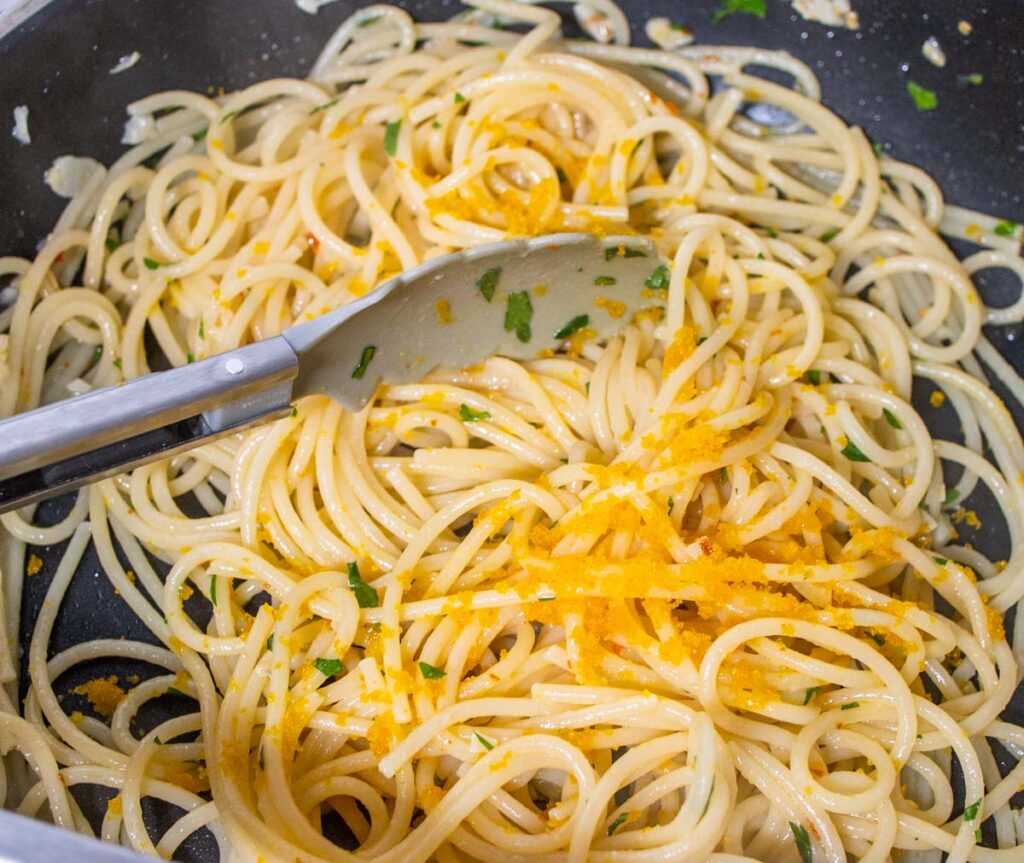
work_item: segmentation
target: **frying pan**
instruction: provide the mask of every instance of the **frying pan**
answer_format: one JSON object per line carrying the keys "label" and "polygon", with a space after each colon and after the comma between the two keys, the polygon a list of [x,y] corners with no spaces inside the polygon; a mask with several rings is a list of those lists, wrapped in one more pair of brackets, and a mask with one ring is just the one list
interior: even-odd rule
{"label": "frying pan", "polygon": [[[125,104],[162,89],[232,90],[275,75],[304,77],[329,34],[361,3],[339,0],[310,17],[287,0],[34,0],[0,20],[0,254],[30,255],[56,221],[63,203],[42,184],[43,173],[57,156],[72,152],[110,162],[120,153]],[[769,0],[765,20],[739,13],[713,24],[719,0],[620,0],[633,25],[634,44],[647,44],[642,23],[651,16],[667,16],[693,29],[698,43],[755,45],[789,51],[807,63],[822,82],[824,102],[898,158],[917,164],[938,180],[950,202],[1024,222],[1024,9],[1020,0],[993,0],[983,5],[944,0],[853,0],[862,25],[856,33],[804,21],[782,0]],[[87,639],[107,637],[151,638],[102,575],[95,554],[87,553],[68,592],[50,647],[55,652]],[[0,816],[0,859],[41,862],[73,854],[86,861],[131,859],[93,844],[66,844],[59,835],[32,839],[11,816]],[[26,644],[47,586],[63,550],[62,545],[30,549],[43,560],[43,572],[26,580],[20,635]],[[972,502],[987,527],[968,540],[997,559],[1005,550],[1004,532],[990,501]],[[107,663],[79,666],[61,677],[59,691],[66,692],[100,673],[147,674],[147,669]],[[1023,328],[1019,323],[987,334],[1019,371],[1024,371]],[[455,0],[400,1],[418,20],[441,20],[460,10]],[[6,131],[15,105],[28,105],[32,145],[22,147]],[[918,112],[905,89],[909,79],[938,93],[938,110]],[[1021,288],[992,277],[980,285],[990,303],[1001,305]],[[75,794],[85,813],[97,828],[109,794]],[[198,834],[179,849],[179,859],[208,860],[210,837]],[[938,38],[947,56],[946,68],[936,68],[921,56],[921,45],[930,35]],[[36,520],[53,524],[70,504],[60,499],[41,505]],[[142,55],[135,67],[115,76],[107,72],[133,50]],[[1003,718],[1024,724],[1024,696],[1020,691]],[[969,37],[957,31],[962,18],[974,27]],[[579,34],[570,14],[565,29],[570,36]],[[983,75],[980,86],[968,83],[967,74]],[[1019,427],[1024,416],[1014,404]]]}

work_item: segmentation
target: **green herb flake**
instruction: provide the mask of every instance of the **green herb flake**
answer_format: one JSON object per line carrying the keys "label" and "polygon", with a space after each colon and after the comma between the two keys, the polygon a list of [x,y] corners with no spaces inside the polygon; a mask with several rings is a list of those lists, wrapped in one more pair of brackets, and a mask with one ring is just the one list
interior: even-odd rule
{"label": "green herb flake", "polygon": [[476,286],[487,302],[492,300],[502,271],[500,267],[496,267],[486,271],[476,280]]}
{"label": "green herb flake", "polygon": [[240,114],[242,109],[237,109],[226,114],[221,118],[220,123],[221,125],[227,122]]}
{"label": "green herb flake", "polygon": [[973,86],[980,86],[984,81],[984,76],[980,73],[972,73],[965,76],[966,82]]}
{"label": "green herb flake", "polygon": [[813,859],[813,850],[808,832],[802,825],[794,822],[788,822],[793,835],[802,863],[812,863]]}
{"label": "green herb flake", "polygon": [[819,386],[821,383],[821,372],[818,370],[809,370],[807,373],[807,377],[810,383],[815,386]]}
{"label": "green herb flake", "polygon": [[492,415],[487,411],[475,411],[464,403],[460,404],[459,413],[460,419],[464,422],[475,422],[490,419]]}
{"label": "green herb flake", "polygon": [[533,308],[528,293],[524,291],[511,293],[508,297],[504,325],[505,331],[514,332],[519,341],[526,343],[530,341],[532,334],[530,324],[533,312]]}
{"label": "green herb flake", "polygon": [[347,567],[349,588],[353,591],[360,608],[372,608],[379,606],[379,596],[377,590],[362,580],[357,562],[348,562]]}
{"label": "green herb flake", "polygon": [[105,247],[108,252],[113,252],[117,250],[122,244],[117,240],[112,237],[107,237],[105,241]]}
{"label": "green herb flake", "polygon": [[884,636],[879,634],[871,634],[870,636],[873,641],[880,647],[886,645],[886,640]]}
{"label": "green herb flake", "polygon": [[823,242],[829,242],[834,239],[840,233],[839,229],[831,229],[821,234],[819,239]]}
{"label": "green herb flake", "polygon": [[210,581],[210,597],[211,601],[215,606],[217,603],[217,587],[218,579],[216,575],[212,575]]}
{"label": "green herb flake", "polygon": [[645,286],[652,290],[667,290],[670,282],[670,274],[667,266],[663,264],[658,266],[650,276],[645,281]]}
{"label": "green herb flake", "polygon": [[974,838],[976,844],[980,844],[983,839],[982,829],[980,827],[974,831]]}
{"label": "green herb flake", "polygon": [[880,142],[874,142],[872,145],[872,149],[876,157],[880,156],[884,153],[885,145]]}
{"label": "green herb flake", "polygon": [[291,418],[297,418],[298,414],[297,407],[294,405],[292,405],[291,410]]}
{"label": "green herb flake", "polygon": [[980,811],[981,805],[981,799],[964,808],[963,817],[965,821],[972,821],[976,819]]}
{"label": "green herb flake", "polygon": [[195,363],[195,356],[193,352],[189,351],[186,356],[187,362],[189,364]]}
{"label": "green herb flake", "polygon": [[461,92],[456,92],[453,98],[454,104],[461,104],[467,100]]}
{"label": "green herb flake", "polygon": [[326,110],[332,107],[339,102],[341,97],[336,97],[336,98],[313,108],[309,112],[310,115],[314,115],[318,113]]}
{"label": "green herb flake", "polygon": [[165,694],[170,695],[174,695],[184,697],[192,697],[183,691],[173,686],[169,686],[165,692]]}
{"label": "green herb flake", "polygon": [[753,15],[761,19],[766,18],[766,0],[720,0],[719,7],[714,14],[712,20],[717,23],[730,16],[739,13]]}
{"label": "green herb flake", "polygon": [[476,738],[485,749],[485,750],[489,751],[493,749],[495,744],[491,742],[487,739],[477,732],[473,732]]}
{"label": "green herb flake", "polygon": [[271,633],[266,640],[265,647],[268,652],[273,649],[274,639],[274,635],[275,634]]}
{"label": "green herb flake", "polygon": [[556,174],[558,179],[560,183],[564,183],[568,182],[568,176],[562,167],[558,167],[556,170]]}
{"label": "green herb flake", "polygon": [[321,657],[316,659],[314,663],[315,668],[326,677],[332,677],[338,674],[343,669],[343,662],[339,659],[330,659]]}
{"label": "green herb flake", "polygon": [[192,137],[195,142],[202,142],[206,137],[208,133],[208,127],[206,127],[192,134]]}
{"label": "green herb flake", "polygon": [[943,557],[939,556],[932,556],[933,561],[940,566],[946,566],[949,562],[949,560]]}
{"label": "green herb flake", "polygon": [[369,15],[359,20],[357,24],[357,28],[364,28],[369,26],[378,21],[383,16],[379,15]]}
{"label": "green herb flake", "polygon": [[848,441],[841,451],[844,456],[851,461],[860,462],[871,462],[870,458],[863,453],[852,441]]}
{"label": "green herb flake", "polygon": [[145,267],[150,270],[155,270],[159,268],[160,264],[156,261],[148,257],[144,257],[143,262]]}
{"label": "green herb flake", "polygon": [[118,357],[113,360],[114,367],[121,371],[123,367],[121,358]]}
{"label": "green herb flake", "polygon": [[841,711],[850,710],[859,707],[859,702],[855,701],[841,705]]}
{"label": "green herb flake", "polygon": [[554,338],[559,340],[566,339],[588,325],[590,321],[588,314],[582,314],[576,316],[565,324],[554,334]]}
{"label": "green herb flake", "polygon": [[997,235],[1007,237],[1013,236],[1018,227],[1017,223],[1012,221],[1004,220],[995,225],[994,231]]}
{"label": "green herb flake", "polygon": [[612,836],[618,828],[627,821],[628,815],[627,813],[622,813],[618,816],[617,816],[607,829],[607,835]]}
{"label": "green herb flake", "polygon": [[392,157],[396,155],[398,138],[402,120],[386,123],[384,139],[384,148],[388,155]]}
{"label": "green herb flake", "polygon": [[162,745],[163,741],[162,740],[159,736],[155,736],[157,737],[154,737],[154,742],[158,745]]}
{"label": "green herb flake", "polygon": [[930,111],[937,109],[938,101],[936,93],[923,87],[912,81],[908,81],[906,87],[907,91],[912,98],[917,109],[921,111]]}
{"label": "green herb flake", "polygon": [[204,321],[202,316],[199,321],[198,330],[198,339],[205,339],[205,330]]}
{"label": "green herb flake", "polygon": [[423,661],[419,661],[418,665],[421,673],[424,678],[430,680],[435,680],[443,678],[447,673],[442,669]]}
{"label": "green herb flake", "polygon": [[820,687],[811,687],[806,690],[804,696],[803,705],[809,704],[812,699],[819,693]]}
{"label": "green herb flake", "polygon": [[943,505],[947,506],[951,505],[959,499],[961,495],[960,491],[955,488],[947,490],[947,492],[943,501]]}
{"label": "green herb flake", "polygon": [[597,286],[608,286],[615,285],[617,281],[616,278],[609,276],[599,276],[594,279],[594,284]]}
{"label": "green herb flake", "polygon": [[351,373],[352,379],[363,379],[367,369],[375,354],[375,346],[369,345],[363,348],[359,361]]}
{"label": "green herb flake", "polygon": [[883,414],[886,420],[891,427],[898,430],[904,428],[901,422],[888,408],[883,408]]}
{"label": "green herb flake", "polygon": [[724,483],[728,481],[728,470],[726,467],[722,467],[719,472],[719,476],[718,478],[720,483]]}
{"label": "green herb flake", "polygon": [[628,258],[647,257],[647,252],[627,246],[622,245],[606,248],[605,251],[605,260],[610,261],[618,257]]}
{"label": "green herb flake", "polygon": [[434,120],[430,126],[434,129],[438,129],[442,128],[442,124],[438,120]]}

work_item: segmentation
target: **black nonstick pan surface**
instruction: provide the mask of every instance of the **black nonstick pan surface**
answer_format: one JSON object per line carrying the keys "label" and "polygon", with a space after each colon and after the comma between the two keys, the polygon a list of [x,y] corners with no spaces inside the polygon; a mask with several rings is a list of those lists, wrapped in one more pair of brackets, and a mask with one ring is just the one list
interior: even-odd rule
{"label": "black nonstick pan surface", "polygon": [[[88,155],[109,163],[124,149],[120,143],[127,102],[163,89],[233,90],[271,76],[305,76],[328,36],[361,3],[340,0],[309,16],[288,0],[53,0],[0,38],[0,254],[30,255],[58,218],[63,204],[43,183],[43,173],[60,154]],[[632,23],[634,44],[647,44],[642,22],[652,16],[666,16],[694,30],[698,44],[749,44],[789,51],[807,63],[821,80],[824,102],[896,157],[921,166],[939,181],[948,201],[1024,222],[1024,1],[964,2],[956,0],[853,0],[862,25],[856,32],[803,21],[784,0],[768,0],[765,20],[739,13],[714,23],[718,0],[619,0]],[[103,637],[149,638],[102,574],[95,556],[88,552],[67,595],[51,647],[54,653],[82,640]],[[24,644],[64,546],[29,549],[44,561],[43,571],[26,580],[21,629]],[[973,542],[997,559],[1005,548],[1004,529],[989,501],[970,500],[986,527]],[[1008,359],[1024,373],[1023,327],[1018,324],[987,333]],[[416,1],[401,4],[420,20],[446,19],[462,8],[453,0]],[[20,146],[8,132],[15,105],[29,106],[32,145]],[[905,89],[909,79],[938,93],[938,108],[919,112]],[[1021,287],[994,279],[981,287],[992,304],[1001,305]],[[921,55],[921,45],[931,35],[939,40],[948,59],[945,68],[936,68]],[[55,522],[69,505],[66,498],[41,505],[37,518],[42,524]],[[99,669],[80,666],[60,679],[65,691],[96,675]],[[122,56],[139,51],[140,62],[120,75],[107,74]],[[204,842],[201,836],[179,849],[182,858],[203,859]],[[1019,691],[1005,718],[1024,724],[1024,695]],[[103,800],[79,800],[90,817],[102,817]],[[569,35],[578,33],[567,5],[561,5]],[[973,29],[965,37],[957,27],[965,19]],[[966,76],[979,74],[983,83],[970,84]],[[145,674],[144,668],[120,671]]]}

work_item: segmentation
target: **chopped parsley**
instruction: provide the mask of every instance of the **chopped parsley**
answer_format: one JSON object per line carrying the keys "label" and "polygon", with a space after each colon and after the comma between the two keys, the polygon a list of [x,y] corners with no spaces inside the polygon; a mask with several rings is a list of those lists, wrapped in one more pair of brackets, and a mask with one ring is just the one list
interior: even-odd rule
{"label": "chopped parsley", "polygon": [[159,268],[160,264],[156,261],[148,257],[144,257],[143,262],[145,267],[150,270],[155,270]]}
{"label": "chopped parsley", "polygon": [[438,129],[442,128],[442,124],[438,120],[434,120],[431,125],[433,129]]}
{"label": "chopped parsley", "polygon": [[490,419],[492,415],[487,411],[475,411],[464,403],[460,405],[459,411],[460,419],[465,422],[475,422]]}
{"label": "chopped parsley", "polygon": [[294,405],[292,405],[291,410],[291,418],[297,418],[298,414],[297,407]]}
{"label": "chopped parsley", "polygon": [[717,23],[734,14],[739,13],[753,15],[761,19],[766,18],[766,0],[720,0],[719,7],[713,15],[713,22]]}
{"label": "chopped parsley", "polygon": [[564,183],[568,182],[568,176],[564,170],[559,166],[556,170],[556,174],[558,179],[560,183]]}
{"label": "chopped parsley", "polygon": [[485,749],[489,751],[494,748],[494,744],[477,732],[473,732],[476,738]]}
{"label": "chopped parsley", "polygon": [[479,290],[487,302],[491,302],[495,292],[500,275],[502,271],[500,267],[496,267],[486,271],[476,280],[476,286]]}
{"label": "chopped parsley", "polygon": [[205,339],[205,330],[203,318],[201,317],[199,322],[198,329],[198,339]]}
{"label": "chopped parsley", "polygon": [[971,821],[975,820],[979,813],[981,806],[981,801],[979,800],[964,808],[963,816],[965,821]]}
{"label": "chopped parsley", "polygon": [[174,695],[184,697],[191,697],[185,692],[173,686],[169,686],[165,692],[166,695]]}
{"label": "chopped parsley", "polygon": [[874,142],[872,145],[872,150],[876,156],[880,156],[884,153],[885,145],[880,142]]}
{"label": "chopped parsley", "polygon": [[622,813],[618,816],[617,816],[607,829],[607,835],[609,836],[613,835],[616,830],[625,823],[628,817],[627,813]]}
{"label": "chopped parsley", "polygon": [[653,272],[645,281],[645,286],[652,290],[667,290],[670,282],[670,274],[667,266],[663,264],[657,267]]}
{"label": "chopped parsley", "polygon": [[643,257],[648,257],[644,251],[623,245],[624,246],[611,247],[605,249],[605,260],[610,261],[618,257],[630,258]]}
{"label": "chopped parsley", "polygon": [[886,645],[886,640],[884,636],[879,634],[871,634],[870,636],[875,643],[880,647]]}
{"label": "chopped parsley", "polygon": [[368,27],[377,21],[383,16],[380,15],[370,15],[360,19],[357,23],[357,27],[362,28]]}
{"label": "chopped parsley", "polygon": [[804,696],[803,705],[807,705],[818,693],[820,691],[820,687],[811,687],[806,690]]}
{"label": "chopped parsley", "polygon": [[199,142],[203,141],[206,137],[208,132],[208,127],[206,127],[192,134],[192,137],[195,142]]}
{"label": "chopped parsley", "polygon": [[328,109],[338,103],[341,97],[336,97],[336,98],[313,108],[308,112],[311,116]]}
{"label": "chopped parsley", "polygon": [[372,608],[379,606],[379,596],[377,590],[362,581],[357,562],[349,562],[347,566],[348,576],[348,585],[355,595],[360,608]]}
{"label": "chopped parsley", "polygon": [[890,426],[895,429],[902,429],[903,426],[900,420],[887,408],[883,408],[883,415]]}
{"label": "chopped parsley", "polygon": [[1011,237],[1018,228],[1018,224],[1015,222],[1004,220],[995,225],[994,231],[998,236]]}
{"label": "chopped parsley", "polygon": [[332,677],[342,670],[343,664],[341,660],[337,659],[317,658],[314,662],[315,668],[327,677]]}
{"label": "chopped parsley", "polygon": [[421,673],[424,678],[430,680],[435,680],[443,678],[447,673],[442,669],[423,661],[419,661],[418,665]]}
{"label": "chopped parsley", "polygon": [[948,559],[938,556],[933,556],[932,558],[935,563],[940,566],[945,566],[949,563]]}
{"label": "chopped parsley", "polygon": [[559,340],[568,338],[581,329],[589,324],[589,315],[585,314],[581,314],[574,317],[560,328],[554,335],[554,338]]}
{"label": "chopped parsley", "polygon": [[266,640],[265,647],[268,652],[273,649],[274,639],[274,635],[275,634],[271,633]]}
{"label": "chopped parsley", "polygon": [[984,80],[984,76],[980,73],[972,73],[964,77],[966,82],[974,86],[978,86],[982,84]]}
{"label": "chopped parsley", "polygon": [[220,124],[223,124],[227,122],[240,114],[242,109],[237,109],[226,114],[220,119]]}
{"label": "chopped parsley", "polygon": [[938,103],[937,96],[935,92],[922,87],[913,81],[908,81],[906,87],[907,91],[912,98],[917,109],[923,111],[927,111],[936,110]]}
{"label": "chopped parsley", "polygon": [[459,104],[463,103],[467,100],[461,92],[456,92],[453,98],[454,104]]}
{"label": "chopped parsley", "polygon": [[766,233],[769,238],[778,238],[779,234],[774,228],[768,227],[766,229]]}
{"label": "chopped parsley", "polygon": [[504,325],[505,331],[514,332],[519,341],[526,343],[530,341],[532,334],[530,323],[532,318],[533,308],[528,293],[524,291],[511,293],[508,297]]}
{"label": "chopped parsley", "polygon": [[397,145],[398,137],[401,125],[401,120],[391,122],[387,123],[385,128],[384,145],[385,150],[389,156],[395,156],[397,149]]}
{"label": "chopped parsley", "polygon": [[812,863],[813,859],[813,850],[808,832],[802,825],[794,822],[788,822],[793,835],[802,863]]}
{"label": "chopped parsley", "polygon": [[216,575],[212,575],[210,582],[210,595],[211,601],[215,606],[217,603],[217,582],[218,580]]}
{"label": "chopped parsley", "polygon": [[189,364],[195,363],[195,356],[193,352],[189,351],[186,356],[187,362]]}
{"label": "chopped parsley", "polygon": [[834,239],[840,233],[839,229],[831,229],[821,234],[819,239],[823,242],[829,242]]}
{"label": "chopped parsley", "polygon": [[616,284],[616,278],[609,276],[599,276],[594,279],[594,284],[597,286],[610,286]]}
{"label": "chopped parsley", "polygon": [[107,237],[105,241],[105,246],[108,252],[113,252],[122,245],[120,242],[112,237]]}
{"label": "chopped parsley", "polygon": [[121,371],[123,367],[121,358],[118,357],[113,360],[114,367]]}
{"label": "chopped parsley", "polygon": [[667,503],[667,513],[670,517],[674,508],[675,503],[674,502],[674,497],[670,496]]}
{"label": "chopped parsley", "polygon": [[819,386],[821,382],[821,372],[818,370],[809,370],[807,373],[807,377],[811,384],[815,386]]}
{"label": "chopped parsley", "polygon": [[947,491],[943,501],[943,505],[947,506],[952,504],[960,498],[960,490],[953,488]]}
{"label": "chopped parsley", "polygon": [[159,736],[155,736],[154,738],[154,742],[158,745],[162,745],[163,742]]}
{"label": "chopped parsley", "polygon": [[374,357],[375,351],[375,346],[369,345],[363,348],[359,361],[351,373],[352,379],[363,379],[368,366]]}
{"label": "chopped parsley", "polygon": [[870,458],[863,453],[852,441],[848,441],[841,451],[844,456],[851,461],[862,462],[871,462]]}
{"label": "chopped parsley", "polygon": [[859,702],[855,701],[841,705],[841,711],[850,710],[859,707]]}

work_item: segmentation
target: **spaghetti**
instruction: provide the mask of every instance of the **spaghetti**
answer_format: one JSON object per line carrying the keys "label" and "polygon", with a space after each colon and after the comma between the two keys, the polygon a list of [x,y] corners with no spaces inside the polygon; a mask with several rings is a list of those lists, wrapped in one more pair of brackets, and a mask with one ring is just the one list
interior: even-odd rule
{"label": "spaghetti", "polygon": [[[649,235],[670,262],[647,282],[664,307],[631,320],[606,344],[575,335],[561,352],[522,363],[496,356],[473,368],[437,370],[415,385],[384,386],[358,415],[318,396],[297,402],[292,417],[83,489],[61,522],[43,527],[28,512],[4,515],[1,745],[9,752],[1,788],[8,806],[81,832],[95,832],[72,793],[77,785],[111,789],[99,835],[166,858],[195,832],[209,831],[223,859],[273,861],[840,861],[1017,859],[1024,826],[1012,799],[1024,779],[1024,730],[999,719],[1019,681],[1021,615],[1008,636],[1001,620],[1023,597],[1024,449],[1011,415],[985,382],[990,374],[1020,399],[1024,385],[982,335],[981,324],[1020,321],[1024,298],[1003,309],[986,308],[971,279],[982,268],[1024,273],[1017,242],[988,217],[944,206],[937,184],[918,168],[875,154],[866,136],[822,107],[814,75],[790,55],[753,49],[685,46],[674,52],[630,48],[625,18],[610,2],[591,2],[587,27],[604,42],[564,41],[548,8],[485,0],[446,24],[418,24],[394,6],[363,8],[334,32],[308,80],[273,79],[216,99],[185,92],[160,93],[129,106],[132,148],[108,169],[88,160],[61,161],[49,179],[72,199],[35,259],[0,258],[18,296],[5,311],[0,407],[5,415],[148,372],[145,332],[175,366],[263,338],[362,295],[393,274],[435,255],[509,237],[566,230]],[[96,640],[50,654],[57,611],[90,542],[112,584],[152,635],[150,641]],[[19,710],[17,633],[27,546],[68,541],[27,649],[28,694]],[[994,499],[1009,539],[1007,559],[995,564],[957,536],[978,519],[965,502]],[[58,698],[60,675],[99,657],[142,661],[146,679],[97,678]],[[909,401],[915,380],[960,424],[955,436],[936,438]],[[150,832],[143,800],[167,803],[176,816],[162,836]],[[939,229],[984,247],[961,263],[939,237]],[[180,715],[143,723],[149,705],[177,699]],[[753,63],[793,77],[789,88],[746,73]],[[778,126],[752,120],[751,104],[773,106]]]}

